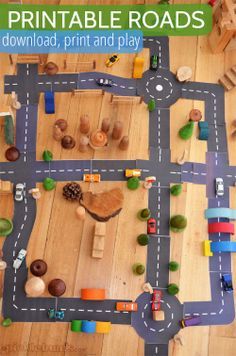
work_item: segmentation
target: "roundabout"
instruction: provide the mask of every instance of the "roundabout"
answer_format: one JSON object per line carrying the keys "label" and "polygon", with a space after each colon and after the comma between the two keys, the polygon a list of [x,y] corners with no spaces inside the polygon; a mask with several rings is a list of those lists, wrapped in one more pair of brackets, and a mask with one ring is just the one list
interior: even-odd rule
{"label": "roundabout", "polygon": [[158,107],[164,107],[162,108],[168,107],[172,104],[176,102],[181,95],[181,84],[177,81],[175,77],[169,70],[165,69],[159,69],[155,72],[156,71],[150,71],[145,72],[142,79],[137,81],[137,89],[138,95],[142,96],[147,104],[152,99],[157,101]]}
{"label": "roundabout", "polygon": [[179,331],[180,327],[179,322],[177,322],[183,318],[183,307],[180,303],[176,297],[170,295],[163,290],[163,297],[161,301],[161,308],[164,312],[165,320],[161,321],[154,321],[152,316],[152,312],[151,308],[152,298],[151,294],[147,293],[143,293],[138,297],[136,301],[139,305],[139,309],[137,313],[133,313],[132,316],[131,322],[137,333],[148,343],[155,343],[158,341],[159,344],[166,343]]}

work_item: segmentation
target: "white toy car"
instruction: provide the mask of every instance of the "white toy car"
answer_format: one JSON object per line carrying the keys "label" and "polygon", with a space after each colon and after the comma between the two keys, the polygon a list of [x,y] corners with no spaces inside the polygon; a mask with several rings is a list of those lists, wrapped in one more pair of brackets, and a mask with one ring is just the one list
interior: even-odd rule
{"label": "white toy car", "polygon": [[96,80],[96,82],[99,86],[112,87],[113,85],[113,81],[110,79],[104,78],[100,78]]}
{"label": "white toy car", "polygon": [[21,249],[18,254],[16,259],[14,260],[13,264],[13,268],[15,269],[19,269],[26,256],[27,252],[26,250],[22,249]]}
{"label": "white toy car", "polygon": [[215,179],[215,183],[216,195],[219,196],[224,196],[224,184],[223,179],[218,177],[218,178]]}
{"label": "white toy car", "polygon": [[19,202],[23,201],[24,197],[24,184],[20,183],[17,183],[15,189],[15,200]]}

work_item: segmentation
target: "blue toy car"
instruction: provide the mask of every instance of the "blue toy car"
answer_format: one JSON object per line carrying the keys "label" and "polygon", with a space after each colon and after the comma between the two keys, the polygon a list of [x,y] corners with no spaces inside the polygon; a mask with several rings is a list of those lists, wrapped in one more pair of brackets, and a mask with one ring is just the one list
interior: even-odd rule
{"label": "blue toy car", "polygon": [[233,292],[232,278],[231,274],[223,274],[222,276],[222,280],[224,291],[225,291],[229,293]]}
{"label": "blue toy car", "polygon": [[49,308],[47,313],[49,318],[49,319],[64,320],[64,311],[63,311],[60,309],[56,310],[53,308]]}

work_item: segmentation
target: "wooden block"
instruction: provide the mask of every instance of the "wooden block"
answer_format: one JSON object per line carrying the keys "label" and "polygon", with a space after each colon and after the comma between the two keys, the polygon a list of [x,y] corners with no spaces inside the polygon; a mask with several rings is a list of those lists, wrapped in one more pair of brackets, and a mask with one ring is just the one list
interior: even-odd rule
{"label": "wooden block", "polygon": [[93,250],[92,253],[92,257],[95,258],[102,259],[103,257],[103,251]]}
{"label": "wooden block", "polygon": [[230,70],[226,72],[225,76],[232,82],[235,87],[236,83],[236,74],[231,70]]}
{"label": "wooden block", "polygon": [[40,63],[40,59],[39,55],[31,54],[19,54],[17,57],[17,63],[27,63],[36,64]]}
{"label": "wooden block", "polygon": [[153,320],[157,321],[161,321],[165,320],[165,318],[164,311],[158,310],[160,311],[153,311]]}
{"label": "wooden block", "polygon": [[96,236],[95,234],[93,244],[93,248],[94,250],[103,251],[105,246],[105,240],[104,236]]}
{"label": "wooden block", "polygon": [[223,85],[226,90],[229,91],[234,88],[234,86],[231,81],[227,80],[229,79],[227,78],[224,76],[225,77],[221,77],[219,80],[219,83]]}
{"label": "wooden block", "polygon": [[13,184],[9,181],[0,181],[0,194],[11,194],[13,191]]}
{"label": "wooden block", "polygon": [[96,222],[95,227],[95,235],[100,236],[105,236],[106,234],[106,223],[104,222]]}

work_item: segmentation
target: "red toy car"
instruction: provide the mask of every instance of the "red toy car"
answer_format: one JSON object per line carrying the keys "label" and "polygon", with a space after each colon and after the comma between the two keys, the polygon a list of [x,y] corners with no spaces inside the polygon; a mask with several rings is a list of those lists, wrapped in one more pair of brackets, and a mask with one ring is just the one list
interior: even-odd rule
{"label": "red toy car", "polygon": [[157,229],[156,228],[156,220],[154,218],[150,218],[147,223],[147,233],[150,234],[156,234]]}
{"label": "red toy car", "polygon": [[159,311],[161,307],[161,303],[160,300],[161,302],[162,292],[159,290],[154,290],[152,296],[152,301],[151,308],[152,306],[152,311]]}

